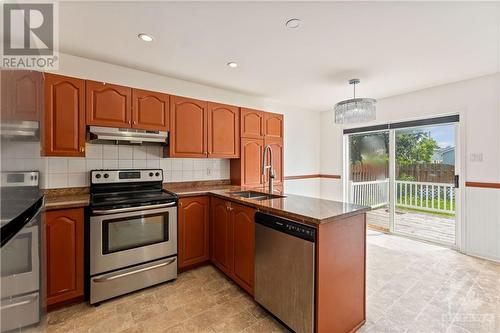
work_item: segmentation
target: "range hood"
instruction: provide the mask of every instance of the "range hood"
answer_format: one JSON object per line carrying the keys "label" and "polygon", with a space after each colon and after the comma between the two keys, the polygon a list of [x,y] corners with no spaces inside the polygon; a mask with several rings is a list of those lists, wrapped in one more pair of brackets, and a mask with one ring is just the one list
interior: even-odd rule
{"label": "range hood", "polygon": [[19,141],[39,141],[39,121],[20,121],[6,120],[1,122],[0,127],[0,136],[3,139],[9,139]]}
{"label": "range hood", "polygon": [[124,128],[115,128],[95,126],[89,126],[89,141],[96,143],[113,142],[116,144],[133,144],[152,143],[167,144],[168,132],[164,131],[159,131]]}

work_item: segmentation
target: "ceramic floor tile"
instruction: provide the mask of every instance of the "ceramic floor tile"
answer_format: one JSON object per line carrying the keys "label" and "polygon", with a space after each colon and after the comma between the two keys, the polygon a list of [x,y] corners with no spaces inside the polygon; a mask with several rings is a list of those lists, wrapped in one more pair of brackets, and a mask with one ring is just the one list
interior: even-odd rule
{"label": "ceramic floor tile", "polygon": [[[367,239],[367,322],[358,332],[383,333],[389,332],[422,333],[495,333],[500,332],[500,265],[460,254],[452,250],[395,236],[369,231]],[[257,304],[241,289],[212,266],[205,266],[180,274],[175,281],[159,285],[105,302],[96,308],[83,303],[49,313],[45,332],[89,333],[93,332],[120,333],[157,332],[161,333],[222,332],[289,332]]]}

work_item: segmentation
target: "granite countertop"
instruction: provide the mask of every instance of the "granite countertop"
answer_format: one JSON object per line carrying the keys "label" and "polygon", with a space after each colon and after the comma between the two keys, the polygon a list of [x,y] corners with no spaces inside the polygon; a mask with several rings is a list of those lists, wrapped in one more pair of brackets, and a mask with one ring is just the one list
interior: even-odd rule
{"label": "granite countertop", "polygon": [[[202,195],[212,195],[227,200],[253,207],[261,211],[298,221],[315,226],[320,224],[332,222],[337,220],[369,211],[369,207],[334,201],[291,194],[283,194],[281,188],[277,187],[273,194],[283,195],[283,197],[266,200],[259,200],[244,198],[234,195],[233,192],[249,190],[268,193],[268,189],[263,187],[245,187],[234,185],[230,185],[229,181],[205,182],[165,183],[163,188],[176,194],[181,198]],[[89,205],[90,197],[88,188],[72,188],[68,189],[44,190],[46,210],[84,207]]]}
{"label": "granite countertop", "polygon": [[194,186],[183,186],[179,184],[175,186],[169,186],[169,184],[165,184],[164,188],[177,194],[180,198],[201,195],[212,195],[224,199],[256,208],[260,211],[302,222],[311,225],[316,226],[320,224],[329,223],[337,220],[369,211],[369,207],[334,201],[297,195],[282,193],[280,189],[273,192],[273,194],[283,195],[285,197],[266,200],[259,200],[244,198],[232,194],[233,192],[249,190],[268,193],[268,189],[263,187],[245,187],[232,185]]}
{"label": "granite countertop", "polygon": [[67,189],[62,189],[44,190],[45,202],[45,210],[50,210],[72,208],[78,208],[88,206],[90,201],[90,197],[89,193],[88,188],[69,188]]}

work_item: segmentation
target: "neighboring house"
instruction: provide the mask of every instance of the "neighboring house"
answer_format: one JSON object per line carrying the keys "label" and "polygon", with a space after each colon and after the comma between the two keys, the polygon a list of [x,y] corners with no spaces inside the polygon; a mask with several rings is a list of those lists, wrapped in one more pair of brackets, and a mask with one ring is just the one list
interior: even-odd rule
{"label": "neighboring house", "polygon": [[454,165],[455,163],[455,148],[453,147],[447,147],[445,148],[441,148],[435,151],[435,152],[432,158],[432,162],[434,163],[438,163],[450,165]]}

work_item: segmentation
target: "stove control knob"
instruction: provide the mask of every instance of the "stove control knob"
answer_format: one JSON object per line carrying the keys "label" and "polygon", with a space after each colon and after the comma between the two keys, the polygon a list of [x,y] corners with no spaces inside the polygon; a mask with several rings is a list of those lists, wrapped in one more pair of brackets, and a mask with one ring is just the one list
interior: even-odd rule
{"label": "stove control knob", "polygon": [[97,174],[96,173],[95,178],[100,179],[101,178],[101,174]]}
{"label": "stove control knob", "polygon": [[109,178],[109,174],[105,173],[104,176],[104,178]]}
{"label": "stove control knob", "polygon": [[150,172],[149,175],[151,177],[153,177],[154,173],[153,175],[153,172]]}
{"label": "stove control knob", "polygon": [[159,177],[160,175],[159,171],[158,173],[157,171],[155,174],[156,177]]}

